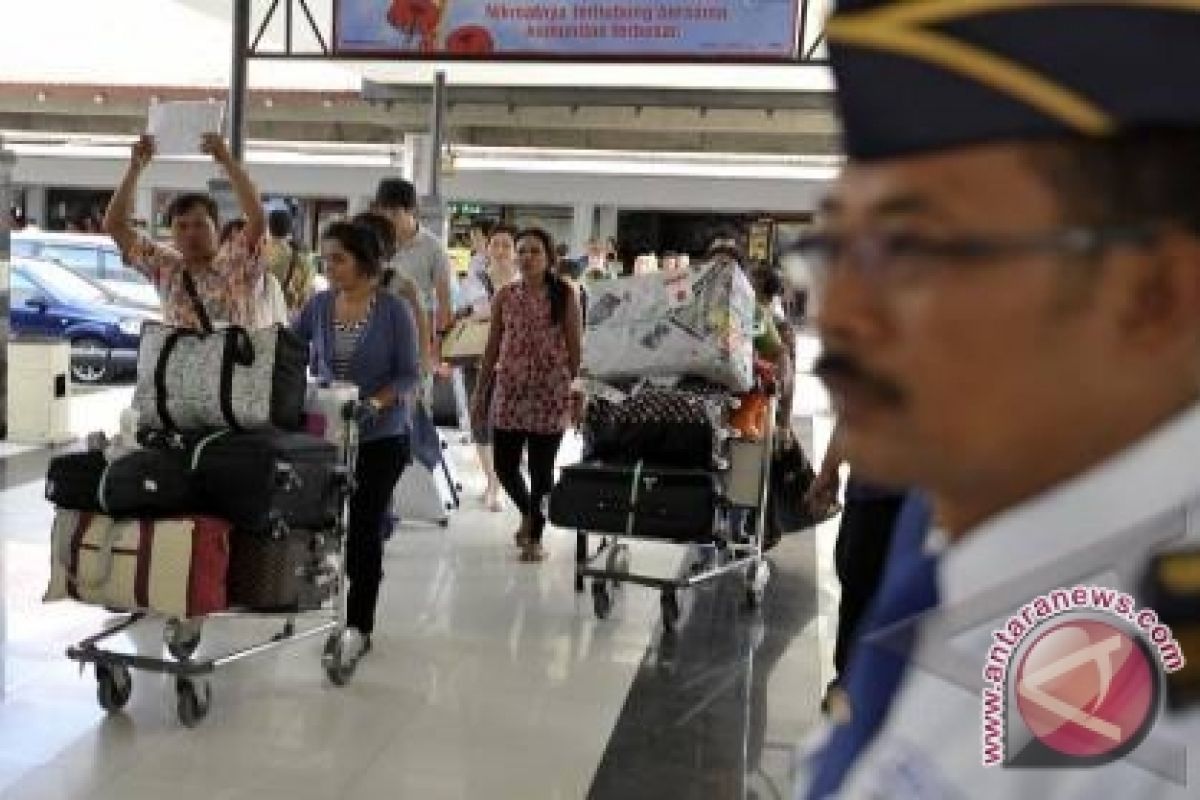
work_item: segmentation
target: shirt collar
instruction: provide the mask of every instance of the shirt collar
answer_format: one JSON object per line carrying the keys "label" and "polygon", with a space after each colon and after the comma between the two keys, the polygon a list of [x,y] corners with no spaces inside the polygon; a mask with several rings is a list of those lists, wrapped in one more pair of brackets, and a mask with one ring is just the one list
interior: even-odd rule
{"label": "shirt collar", "polygon": [[1081,474],[975,527],[953,544],[948,545],[943,531],[932,530],[926,544],[927,550],[943,552],[939,565],[940,593],[944,604],[953,604],[1060,559],[1092,543],[1099,542],[1186,503],[1200,494],[1200,480],[1195,473],[1195,454],[1200,451],[1200,404],[1196,404],[1122,451]]}

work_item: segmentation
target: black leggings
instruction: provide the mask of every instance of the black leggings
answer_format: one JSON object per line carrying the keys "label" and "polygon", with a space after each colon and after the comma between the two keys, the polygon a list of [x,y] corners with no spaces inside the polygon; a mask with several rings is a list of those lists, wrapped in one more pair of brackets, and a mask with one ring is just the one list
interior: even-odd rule
{"label": "black leggings", "polygon": [[[495,469],[501,484],[512,501],[522,515],[531,518],[532,525],[530,534],[533,541],[540,543],[546,520],[542,512],[542,501],[553,488],[555,462],[564,433],[542,434],[520,431],[496,429],[493,433]],[[521,457],[528,445],[528,468],[530,476],[530,485],[527,489],[521,470]]]}
{"label": "black leggings", "polygon": [[376,606],[383,574],[383,540],[381,532],[384,515],[388,512],[394,488],[410,458],[410,445],[407,437],[392,437],[360,443],[355,467],[356,489],[351,498],[346,567],[349,584],[347,604],[347,624],[365,634],[370,634],[374,627]]}

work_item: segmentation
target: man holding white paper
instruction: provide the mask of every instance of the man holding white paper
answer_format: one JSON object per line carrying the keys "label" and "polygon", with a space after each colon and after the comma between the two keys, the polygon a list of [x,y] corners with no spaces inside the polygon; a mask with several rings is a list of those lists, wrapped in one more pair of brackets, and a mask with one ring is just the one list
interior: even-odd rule
{"label": "man holding white paper", "polygon": [[206,192],[183,193],[172,200],[167,212],[172,234],[172,246],[159,245],[132,227],[130,210],[139,179],[156,151],[154,137],[145,134],[134,144],[127,172],[107,208],[103,229],[116,241],[127,261],[153,282],[162,300],[166,324],[199,330],[205,326],[205,316],[213,323],[253,326],[255,288],[261,283],[265,267],[260,255],[265,229],[265,220],[258,191],[241,164],[233,158],[223,138],[214,132],[201,135],[200,149],[221,165],[232,185],[246,223],[241,244],[218,250],[219,217],[216,203]]}

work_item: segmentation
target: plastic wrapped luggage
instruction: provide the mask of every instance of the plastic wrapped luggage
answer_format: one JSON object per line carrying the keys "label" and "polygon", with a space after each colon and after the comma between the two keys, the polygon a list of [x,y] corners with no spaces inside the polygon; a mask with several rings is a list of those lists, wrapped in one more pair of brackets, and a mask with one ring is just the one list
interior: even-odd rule
{"label": "plastic wrapped luggage", "polygon": [[70,510],[102,513],[120,517],[129,516],[158,517],[193,513],[201,510],[192,490],[192,483],[187,460],[183,453],[164,450],[137,449],[126,453],[110,462],[103,451],[91,450],[57,456],[50,460],[45,489],[45,497],[57,507]]}
{"label": "plastic wrapped luggage", "polygon": [[596,533],[610,533],[683,542],[709,542],[722,530],[725,506],[717,476],[710,471],[585,462],[563,468],[559,481],[550,495],[548,520],[556,526]]}
{"label": "plastic wrapped luggage", "polygon": [[148,321],[143,328],[139,347],[137,384],[133,401],[142,425],[168,430],[190,430],[213,428],[298,430],[301,426],[306,390],[307,344],[281,325],[254,331],[231,327],[209,332],[182,330]]}
{"label": "plastic wrapped luggage", "polygon": [[353,383],[335,381],[327,385],[311,383],[307,387],[305,405],[305,431],[310,434],[321,437],[338,448],[339,452],[344,452],[349,443],[348,438],[352,437],[356,427],[346,424],[347,419],[345,415],[348,408],[359,401],[359,390]]}
{"label": "plastic wrapped luggage", "polygon": [[586,331],[583,344],[582,372],[590,377],[605,380],[695,375],[711,380],[736,392],[748,392],[753,384],[752,366],[755,302],[753,289],[739,267],[713,265],[700,270],[659,273],[594,283],[589,289]]}
{"label": "plastic wrapped luggage", "polygon": [[589,461],[630,464],[642,461],[649,465],[688,468],[721,468],[727,463],[727,422],[732,403],[730,396],[709,384],[686,384],[673,388],[640,383],[624,391],[616,387],[595,390],[594,384],[586,410],[584,430],[584,458]]}
{"label": "plastic wrapped luggage", "polygon": [[308,434],[259,431],[241,433],[225,430],[210,434],[192,444],[189,451],[196,489],[207,512],[227,519],[241,532],[262,534],[274,530],[279,523],[292,528],[319,529],[332,525],[340,508],[338,485],[340,460],[337,448],[323,439]]}
{"label": "plastic wrapped luggage", "polygon": [[155,520],[117,520],[104,515],[60,509],[56,514],[52,530],[52,577],[44,600],[72,599],[108,608],[151,611],[177,618],[198,617],[227,608],[226,582],[229,552],[229,523],[206,515]]}
{"label": "plastic wrapped luggage", "polygon": [[315,567],[314,535],[310,532],[281,527],[268,535],[248,534],[235,530],[230,537],[230,555],[228,575],[228,601],[230,606],[260,612],[277,612],[301,610],[306,604],[307,571]]}

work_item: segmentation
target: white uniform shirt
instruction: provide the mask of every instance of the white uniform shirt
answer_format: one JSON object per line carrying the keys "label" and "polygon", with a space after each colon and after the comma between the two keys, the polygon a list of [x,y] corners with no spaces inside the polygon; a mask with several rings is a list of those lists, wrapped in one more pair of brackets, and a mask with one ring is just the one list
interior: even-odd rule
{"label": "white uniform shirt", "polygon": [[[1200,707],[1163,711],[1148,738],[1131,755],[1161,747],[1187,749],[1187,787],[1181,786],[1125,759],[1097,767],[1022,769],[983,766],[981,692],[991,633],[1038,595],[1059,588],[1090,584],[1133,592],[1153,552],[1200,547],[1200,411],[1198,404],[1123,452],[1083,474],[981,524],[943,552],[938,564],[939,609],[955,610],[960,618],[949,626],[961,634],[938,634],[924,621],[915,661],[908,667],[882,727],[848,773],[838,798],[1002,800],[1187,799],[1200,798]],[[970,684],[967,689],[932,672],[953,672]],[[808,776],[800,775],[796,797],[805,797]],[[944,536],[931,530],[928,547],[937,548]],[[1200,659],[1200,652],[1184,652],[1185,659]]]}

